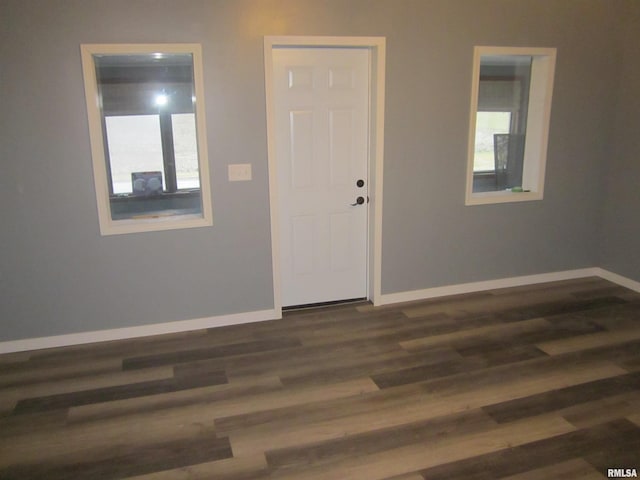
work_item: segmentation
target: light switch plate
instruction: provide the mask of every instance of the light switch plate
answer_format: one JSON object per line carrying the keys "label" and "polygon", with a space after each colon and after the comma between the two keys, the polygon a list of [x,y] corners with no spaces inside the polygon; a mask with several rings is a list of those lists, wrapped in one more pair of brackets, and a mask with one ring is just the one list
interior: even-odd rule
{"label": "light switch plate", "polygon": [[228,181],[248,181],[252,179],[252,175],[251,164],[228,164]]}

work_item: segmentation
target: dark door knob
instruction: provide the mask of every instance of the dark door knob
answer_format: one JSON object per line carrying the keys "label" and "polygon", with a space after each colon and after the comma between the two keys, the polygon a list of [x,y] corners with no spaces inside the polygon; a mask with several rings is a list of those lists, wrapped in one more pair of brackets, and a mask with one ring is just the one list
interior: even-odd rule
{"label": "dark door knob", "polygon": [[357,187],[361,188],[363,187],[365,183],[364,180],[360,179],[356,182]]}
{"label": "dark door knob", "polygon": [[356,203],[350,204],[353,206],[361,205],[364,204],[365,200],[364,197],[360,196],[356,198]]}

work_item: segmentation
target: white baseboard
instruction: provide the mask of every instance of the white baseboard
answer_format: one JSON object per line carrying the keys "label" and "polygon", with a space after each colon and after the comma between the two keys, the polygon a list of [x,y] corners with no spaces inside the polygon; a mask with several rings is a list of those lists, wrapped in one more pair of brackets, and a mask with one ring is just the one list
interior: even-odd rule
{"label": "white baseboard", "polygon": [[203,329],[272,320],[280,318],[275,309],[265,310],[179,321],[132,327],[86,332],[45,337],[24,339],[4,342],[0,342],[0,354],[67,346],[107,341],[118,340]]}
{"label": "white baseboard", "polygon": [[622,276],[601,268],[595,268],[599,272],[596,274],[602,278],[637,292],[640,292],[640,282],[635,281],[626,277]]}
{"label": "white baseboard", "polygon": [[[148,325],[36,338],[0,342],[0,354],[59,347],[172,333],[272,320],[281,318],[281,313],[275,309],[264,310]],[[597,276],[640,293],[640,282],[635,281],[598,267],[580,269],[475,282],[381,295],[375,306],[429,299],[438,297],[541,283]]]}
{"label": "white baseboard", "polygon": [[382,305],[423,300],[432,298],[504,288],[556,281],[567,280],[593,276],[600,276],[601,269],[597,268],[585,268],[580,269],[524,276],[513,277],[500,279],[437,287],[418,290],[381,295],[380,300],[376,305]]}

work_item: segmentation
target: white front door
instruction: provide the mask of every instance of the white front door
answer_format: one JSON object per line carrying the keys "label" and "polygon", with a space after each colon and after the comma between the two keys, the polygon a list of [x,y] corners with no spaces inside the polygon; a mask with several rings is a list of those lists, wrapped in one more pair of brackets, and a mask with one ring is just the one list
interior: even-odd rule
{"label": "white front door", "polygon": [[367,297],[368,197],[369,62],[369,49],[360,48],[285,48],[272,49],[277,158],[282,305],[288,306]]}

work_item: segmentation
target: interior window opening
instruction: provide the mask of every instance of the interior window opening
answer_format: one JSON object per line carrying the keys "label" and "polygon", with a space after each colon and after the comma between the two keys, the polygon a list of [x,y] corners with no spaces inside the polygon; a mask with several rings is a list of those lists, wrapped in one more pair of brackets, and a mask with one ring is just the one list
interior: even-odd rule
{"label": "interior window opening", "polygon": [[[537,199],[542,197],[551,96],[556,50],[501,47],[476,47],[474,58],[474,83],[472,93],[472,110],[470,134],[467,186],[467,204],[476,204]],[[505,195],[513,193],[528,193],[517,197]]]}

